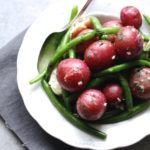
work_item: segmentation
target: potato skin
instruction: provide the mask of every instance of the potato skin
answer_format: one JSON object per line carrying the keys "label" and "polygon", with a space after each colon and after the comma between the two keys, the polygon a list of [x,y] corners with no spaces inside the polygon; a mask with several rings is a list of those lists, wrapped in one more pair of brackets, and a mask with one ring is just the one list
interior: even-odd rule
{"label": "potato skin", "polygon": [[79,91],[85,87],[90,79],[91,73],[89,68],[82,60],[73,58],[63,59],[58,65],[57,70],[57,78],[62,87],[66,90],[70,92],[74,92]]}
{"label": "potato skin", "polygon": [[94,89],[91,89],[84,91],[79,97],[77,101],[76,108],[77,106],[77,111],[81,118],[87,120],[96,120],[100,118],[103,114],[105,111],[107,105],[105,96],[104,95],[101,91]]}
{"label": "potato skin", "polygon": [[123,95],[123,90],[121,86],[117,83],[110,83],[108,84],[104,87],[103,92],[106,98],[108,103],[111,104],[116,104],[122,101]]}
{"label": "potato skin", "polygon": [[84,56],[85,63],[89,66],[91,70],[96,71],[102,69],[103,69],[109,66],[114,62],[116,55],[115,47],[114,46],[111,42],[103,40],[98,40],[100,41],[97,41],[91,44],[86,50]]}
{"label": "potato skin", "polygon": [[143,40],[139,32],[138,31],[138,30],[131,26],[125,26],[127,27],[122,27],[120,31],[119,31],[115,40],[115,41],[114,45],[115,43],[116,50],[119,56],[125,60],[131,60],[135,58],[139,57],[142,52],[143,48]]}
{"label": "potato skin", "polygon": [[133,95],[138,98],[145,100],[150,100],[150,68],[146,67],[142,68],[139,68],[135,69],[131,75],[129,82],[130,87]]}
{"label": "potato skin", "polygon": [[142,17],[139,10],[135,7],[133,6],[129,6],[125,7],[121,10],[120,15],[121,20],[124,26],[131,25],[129,26],[133,26],[138,29],[141,27],[142,23]]}

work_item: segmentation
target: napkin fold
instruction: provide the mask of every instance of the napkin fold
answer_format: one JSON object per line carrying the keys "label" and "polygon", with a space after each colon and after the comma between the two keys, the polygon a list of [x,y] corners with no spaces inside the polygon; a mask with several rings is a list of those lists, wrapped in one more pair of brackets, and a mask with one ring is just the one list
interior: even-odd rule
{"label": "napkin fold", "polygon": [[[17,72],[16,67],[17,55],[24,36],[26,30],[25,30],[16,37],[4,47],[0,50],[0,115],[4,120],[6,125],[12,132],[16,134],[16,135],[23,144],[22,145],[28,149],[31,150],[71,150],[75,149],[77,150],[77,148],[72,147],[54,138],[46,133],[36,122],[29,114],[26,109],[23,102],[17,86],[16,76]],[[137,143],[129,147],[117,149],[120,150],[149,150],[150,148],[150,136],[148,136],[148,137]]]}

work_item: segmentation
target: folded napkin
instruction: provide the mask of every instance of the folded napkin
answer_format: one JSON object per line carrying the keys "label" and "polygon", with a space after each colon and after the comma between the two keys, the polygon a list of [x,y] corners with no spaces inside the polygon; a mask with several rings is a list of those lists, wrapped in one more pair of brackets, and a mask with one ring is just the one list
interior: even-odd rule
{"label": "folded napkin", "polygon": [[[0,50],[0,104],[0,114],[3,119],[4,119],[7,126],[11,131],[16,134],[19,139],[23,144],[23,146],[30,150],[69,150],[78,149],[67,145],[64,143],[54,138],[43,131],[43,130],[29,114],[26,109],[24,105],[20,94],[18,90],[16,79],[16,63],[18,51],[19,49],[25,33],[25,31],[24,31],[16,37],[4,47]],[[138,143],[129,147],[117,149],[120,150],[149,150],[150,148],[150,136],[149,136]]]}

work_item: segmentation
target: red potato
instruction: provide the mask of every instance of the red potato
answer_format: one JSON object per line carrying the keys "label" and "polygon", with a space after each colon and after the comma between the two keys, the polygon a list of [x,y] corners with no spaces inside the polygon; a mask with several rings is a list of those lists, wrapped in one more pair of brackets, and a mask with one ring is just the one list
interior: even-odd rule
{"label": "red potato", "polygon": [[108,21],[103,24],[103,27],[123,27],[122,22],[117,20],[110,20],[112,21]]}
{"label": "red potato", "polygon": [[115,41],[114,45],[115,43],[116,50],[119,56],[125,60],[130,60],[138,57],[142,53],[143,47],[143,40],[139,32],[138,31],[138,30],[131,26],[125,26],[127,27],[122,27],[120,31],[119,31],[115,40]]}
{"label": "red potato", "polygon": [[103,90],[103,92],[106,98],[108,103],[111,104],[115,104],[121,102],[123,97],[123,90],[121,86],[119,84],[115,83],[111,83],[111,84],[106,85]]}
{"label": "red potato", "polygon": [[106,99],[104,95],[101,91],[94,89],[91,89],[84,91],[79,97],[77,101],[76,108],[77,106],[77,111],[81,118],[85,119],[86,120],[96,120],[100,118],[102,116],[106,109],[107,103],[106,104]]}
{"label": "red potato", "polygon": [[[76,48],[76,49],[79,53],[84,54],[85,51],[87,47],[93,43],[94,42],[98,40],[98,39],[99,38],[95,37],[91,39],[77,45]],[[77,37],[83,35],[92,31],[94,30],[91,29],[86,29],[82,31],[77,35]]]}
{"label": "red potato", "polygon": [[141,99],[146,100],[150,100],[150,68],[145,67],[143,68],[139,68],[135,69],[130,78],[129,83],[131,90],[134,96]]}
{"label": "red potato", "polygon": [[84,56],[85,63],[90,67],[90,69],[94,71],[99,70],[105,68],[109,66],[114,62],[116,55],[115,47],[114,46],[111,42],[103,40],[98,40],[100,41],[97,41],[91,44],[86,50]]}
{"label": "red potato", "polygon": [[61,86],[66,90],[70,92],[75,92],[80,90],[84,88],[87,84],[90,79],[91,74],[88,66],[82,60],[73,58],[69,58],[69,59],[62,60],[59,64],[57,68],[57,78]]}
{"label": "red potato", "polygon": [[141,27],[142,23],[142,17],[139,10],[135,7],[133,6],[129,6],[125,7],[121,10],[120,15],[121,20],[124,26],[131,25],[129,26],[133,26],[138,29]]}

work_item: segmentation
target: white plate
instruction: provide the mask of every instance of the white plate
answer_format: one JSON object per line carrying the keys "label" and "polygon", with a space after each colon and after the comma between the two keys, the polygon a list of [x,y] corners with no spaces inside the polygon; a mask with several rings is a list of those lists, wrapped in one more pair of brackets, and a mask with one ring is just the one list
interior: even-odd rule
{"label": "white plate", "polygon": [[[119,123],[107,125],[102,126],[97,128],[107,133],[109,135],[105,141],[101,140],[83,132],[75,127],[67,121],[65,119],[55,108],[51,103],[42,88],[40,83],[30,86],[28,81],[38,74],[37,67],[37,62],[40,50],[47,36],[54,31],[61,28],[66,24],[69,17],[72,6],[76,3],[81,7],[86,0],[76,0],[72,1],[68,0],[57,0],[57,3],[56,2],[47,9],[33,24],[28,30],[25,36],[21,47],[18,55],[17,66],[17,74],[18,86],[22,96],[25,105],[30,114],[45,131],[56,138],[70,145],[82,148],[86,148],[103,150],[110,149],[127,146],[137,142],[146,136],[150,134],[150,123],[149,119],[150,113],[150,109],[143,113],[137,116],[130,120]],[[88,13],[95,11],[97,13],[107,13],[111,14],[114,13],[119,15],[120,9],[124,6],[129,5],[133,5],[137,7],[142,11],[144,7],[144,13],[148,14],[149,10],[149,1],[147,0],[143,2],[139,0],[133,0],[131,1],[127,0],[123,0],[118,2],[118,0],[104,0],[106,1],[95,0],[88,9]],[[145,24],[144,29],[148,28]],[[59,2],[59,7],[57,4]]]}

